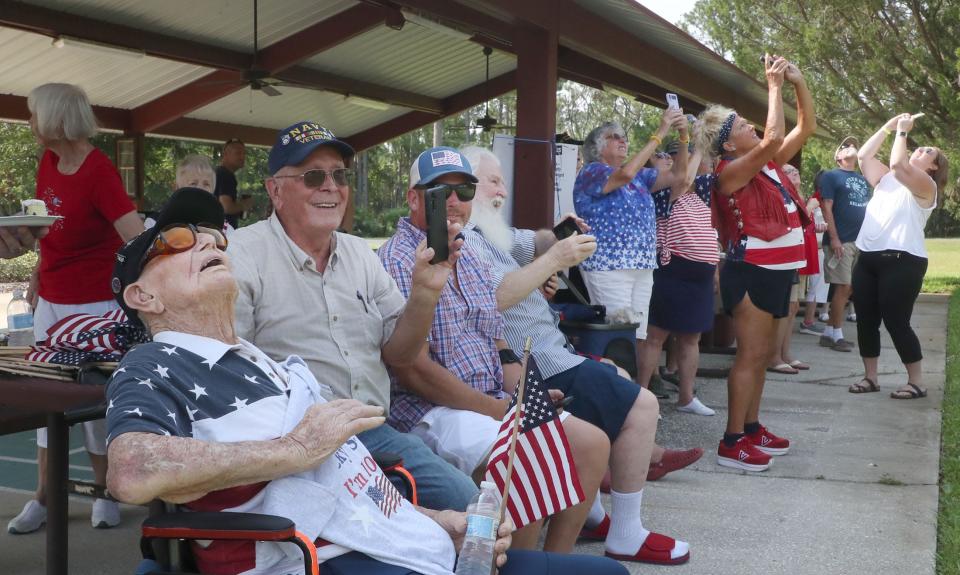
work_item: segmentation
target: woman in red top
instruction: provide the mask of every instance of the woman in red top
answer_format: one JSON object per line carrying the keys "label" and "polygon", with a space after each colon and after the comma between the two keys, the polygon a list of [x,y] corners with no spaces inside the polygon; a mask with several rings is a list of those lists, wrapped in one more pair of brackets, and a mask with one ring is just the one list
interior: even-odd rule
{"label": "woman in red top", "polygon": [[[728,379],[728,418],[725,435],[718,448],[718,464],[751,471],[763,471],[769,467],[772,455],[786,454],[790,442],[767,431],[759,422],[759,410],[767,362],[773,351],[778,318],[787,316],[791,286],[796,270],[805,265],[802,228],[808,222],[801,199],[780,167],[796,154],[816,127],[812,98],[800,70],[783,58],[766,56],[764,62],[770,104],[762,140],[750,122],[732,110],[713,105],[705,109],[696,125],[698,146],[721,158],[715,169],[718,176],[713,206],[721,244],[727,255],[720,277],[721,296],[726,313],[734,317],[738,351]],[[798,104],[798,125],[786,136],[782,103],[784,78],[794,85]]]}
{"label": "woman in red top", "polygon": [[[62,318],[75,313],[102,314],[117,308],[110,286],[115,254],[121,244],[143,231],[143,224],[125,191],[117,170],[106,156],[88,141],[97,131],[96,120],[85,93],[78,87],[67,84],[45,84],[34,89],[29,95],[30,125],[38,144],[44,148],[37,175],[36,198],[44,201],[49,214],[62,216],[40,242],[40,259],[31,279],[28,297],[34,305],[34,335],[37,340],[45,339],[47,329]],[[27,533],[38,529],[45,521],[46,429],[38,431],[39,481],[35,499],[27,503],[22,512],[7,525],[9,533]],[[107,469],[105,431],[102,421],[84,423],[85,442],[98,484],[105,485]],[[116,503],[98,499],[94,502],[92,519],[93,527],[112,527],[120,521]]]}

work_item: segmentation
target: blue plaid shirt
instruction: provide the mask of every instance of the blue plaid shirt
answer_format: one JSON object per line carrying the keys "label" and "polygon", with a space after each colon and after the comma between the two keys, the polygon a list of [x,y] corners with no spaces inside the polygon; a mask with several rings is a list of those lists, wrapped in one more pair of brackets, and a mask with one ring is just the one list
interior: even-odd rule
{"label": "blue plaid shirt", "polygon": [[[443,366],[472,388],[497,397],[501,397],[503,376],[502,369],[494,340],[504,338],[503,320],[496,307],[496,288],[488,279],[491,275],[486,261],[465,246],[456,267],[456,285],[452,273],[440,295],[429,338],[429,354],[431,359]],[[383,265],[406,297],[410,296],[416,248],[425,237],[425,233],[411,224],[408,218],[400,218],[395,235],[380,248],[378,254]],[[389,419],[390,425],[405,433],[418,423],[435,405],[400,386],[391,373],[391,409]]]}

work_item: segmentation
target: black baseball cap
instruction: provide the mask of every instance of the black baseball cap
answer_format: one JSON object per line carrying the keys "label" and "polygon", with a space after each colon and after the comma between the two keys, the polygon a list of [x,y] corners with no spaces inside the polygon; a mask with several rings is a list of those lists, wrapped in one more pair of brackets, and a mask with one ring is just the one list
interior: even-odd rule
{"label": "black baseball cap", "polygon": [[110,289],[131,323],[142,325],[136,311],[129,308],[124,301],[123,294],[126,287],[138,279],[144,267],[144,260],[148,251],[161,230],[172,224],[186,224],[201,225],[219,230],[224,226],[224,214],[223,207],[213,194],[201,189],[189,187],[177,189],[160,210],[156,218],[156,224],[129,241],[118,250]]}

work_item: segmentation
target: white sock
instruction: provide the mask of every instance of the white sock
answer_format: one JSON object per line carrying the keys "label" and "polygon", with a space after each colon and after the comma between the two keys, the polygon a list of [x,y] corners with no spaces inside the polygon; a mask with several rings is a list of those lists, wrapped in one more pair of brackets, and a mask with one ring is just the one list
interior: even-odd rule
{"label": "white sock", "polygon": [[588,529],[594,529],[600,525],[606,516],[606,512],[602,504],[601,495],[598,491],[595,498],[592,506],[585,520],[584,526]]}
{"label": "white sock", "polygon": [[833,327],[828,325],[824,328],[823,335],[825,337],[829,337],[827,338],[833,339]]}
{"label": "white sock", "polygon": [[834,341],[837,341],[844,338],[843,337],[842,328],[838,327],[839,328],[834,328],[832,335]]}
{"label": "white sock", "polygon": [[[611,526],[605,543],[606,551],[619,555],[633,555],[638,553],[650,532],[643,527],[641,517],[642,500],[643,490],[633,493],[621,493],[611,490]],[[690,546],[685,542],[675,539],[675,545],[671,552],[671,558],[677,558],[687,554]]]}

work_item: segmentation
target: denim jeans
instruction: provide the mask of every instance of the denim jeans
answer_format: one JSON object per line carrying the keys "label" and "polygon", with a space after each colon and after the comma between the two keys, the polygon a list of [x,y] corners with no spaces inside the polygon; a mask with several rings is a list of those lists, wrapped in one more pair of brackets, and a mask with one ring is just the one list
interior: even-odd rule
{"label": "denim jeans", "polygon": [[[530,551],[508,551],[508,560],[504,567],[499,570],[500,575],[577,575],[581,574],[600,575],[627,575],[628,571],[622,564],[609,558],[583,555],[550,553],[539,551]],[[332,575],[418,575],[407,569],[383,563],[357,552],[353,552],[327,561],[321,564],[321,572]]]}
{"label": "denim jeans", "polygon": [[414,477],[417,487],[419,505],[428,509],[465,511],[467,506],[479,490],[472,479],[432,452],[421,439],[411,434],[400,432],[385,424],[377,428],[360,433],[358,437],[370,452],[388,452],[396,454],[403,458],[403,465]]}

